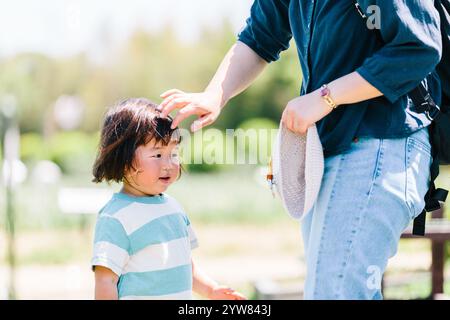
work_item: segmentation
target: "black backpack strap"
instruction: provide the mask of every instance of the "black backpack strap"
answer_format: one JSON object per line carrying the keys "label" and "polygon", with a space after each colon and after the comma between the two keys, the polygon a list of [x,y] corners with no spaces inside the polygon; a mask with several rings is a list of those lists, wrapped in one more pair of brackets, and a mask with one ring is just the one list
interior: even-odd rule
{"label": "black backpack strap", "polygon": [[[413,229],[412,234],[419,236],[424,236],[425,232],[426,212],[429,212],[437,210],[441,208],[439,201],[445,202],[449,191],[439,188],[429,194],[433,194],[431,201],[426,206],[423,210],[420,215],[415,218],[413,224]],[[434,182],[433,185],[434,187]]]}
{"label": "black backpack strap", "polygon": [[413,225],[413,229],[412,234],[418,236],[424,236],[425,234],[426,213],[426,212],[425,208],[418,217],[417,215],[417,217],[414,220]]}
{"label": "black backpack strap", "polygon": [[422,81],[420,85],[407,94],[412,99],[414,106],[414,111],[420,113],[424,113],[430,121],[432,121],[438,118],[440,114],[440,107],[437,105],[425,86]]}
{"label": "black backpack strap", "polygon": [[[425,196],[425,207],[421,214],[414,219],[413,226],[413,235],[417,235],[422,236],[425,234],[425,230],[426,212],[429,212],[437,210],[441,208],[440,202],[445,202],[448,195],[448,191],[440,188],[436,189],[434,182],[439,174],[439,161],[436,156],[434,150],[432,153],[433,159],[432,164],[430,168],[430,186]],[[430,124],[433,128],[434,123]]]}

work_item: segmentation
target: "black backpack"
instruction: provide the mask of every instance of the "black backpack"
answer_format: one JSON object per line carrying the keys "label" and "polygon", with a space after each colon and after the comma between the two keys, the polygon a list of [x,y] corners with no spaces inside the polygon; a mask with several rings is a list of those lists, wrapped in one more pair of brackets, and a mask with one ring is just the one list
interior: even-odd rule
{"label": "black backpack", "polygon": [[[415,106],[415,111],[423,113],[432,121],[429,128],[433,159],[431,167],[431,179],[429,189],[425,196],[425,208],[419,216],[414,220],[413,231],[413,235],[425,235],[425,228],[426,212],[434,211],[441,208],[440,201],[445,202],[449,191],[440,188],[436,188],[434,182],[439,173],[439,165],[450,165],[450,0],[434,0],[434,4],[440,16],[443,48],[442,59],[436,69],[441,80],[442,90],[442,101],[441,106],[437,106],[428,92],[426,88],[422,83],[408,94]],[[368,20],[357,0],[353,0],[356,8],[363,19]],[[378,39],[382,41],[379,31],[375,29]]]}

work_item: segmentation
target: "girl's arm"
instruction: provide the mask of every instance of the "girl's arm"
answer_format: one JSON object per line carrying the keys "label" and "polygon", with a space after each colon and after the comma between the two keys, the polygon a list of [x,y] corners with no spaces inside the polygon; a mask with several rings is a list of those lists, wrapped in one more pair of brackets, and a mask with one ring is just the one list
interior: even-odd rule
{"label": "girl's arm", "polygon": [[117,291],[118,276],[108,268],[100,266],[95,266],[95,300],[118,300],[118,289]]}
{"label": "girl's arm", "polygon": [[192,261],[193,281],[193,291],[200,295],[209,299],[218,300],[245,300],[246,298],[241,294],[228,287],[220,285],[209,277],[200,269]]}

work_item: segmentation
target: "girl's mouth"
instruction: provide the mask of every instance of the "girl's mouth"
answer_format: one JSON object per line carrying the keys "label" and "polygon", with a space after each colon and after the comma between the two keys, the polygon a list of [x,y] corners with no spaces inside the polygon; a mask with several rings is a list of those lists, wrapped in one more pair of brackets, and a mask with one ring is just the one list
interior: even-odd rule
{"label": "girl's mouth", "polygon": [[159,180],[160,181],[164,183],[168,183],[170,181],[170,177],[160,177]]}

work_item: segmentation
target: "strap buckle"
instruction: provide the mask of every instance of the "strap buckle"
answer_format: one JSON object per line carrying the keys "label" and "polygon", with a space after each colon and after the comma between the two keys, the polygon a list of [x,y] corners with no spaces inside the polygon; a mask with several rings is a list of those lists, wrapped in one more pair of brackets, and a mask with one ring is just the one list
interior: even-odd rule
{"label": "strap buckle", "polygon": [[424,113],[428,120],[432,121],[436,119],[440,114],[440,108],[435,102],[426,88],[422,84],[408,94],[410,97],[414,105],[414,111],[420,113]]}
{"label": "strap buckle", "polygon": [[425,111],[425,114],[427,118],[431,121],[435,120],[439,115],[440,113],[440,107],[435,104],[432,104],[429,109]]}
{"label": "strap buckle", "polygon": [[358,12],[363,19],[367,19],[367,17],[361,7],[357,1],[356,0],[354,4]]}

